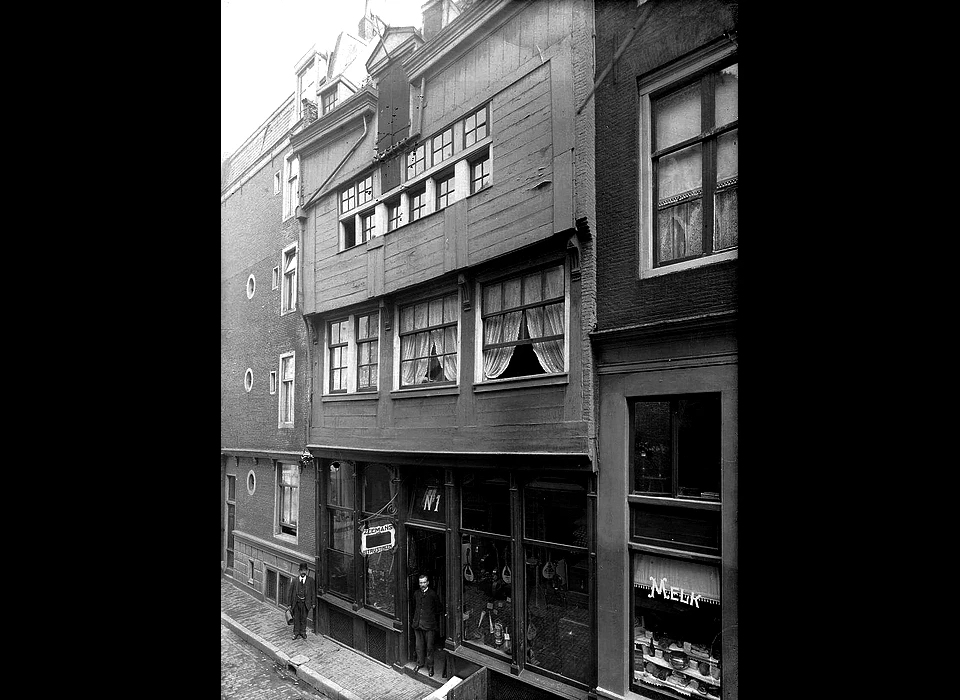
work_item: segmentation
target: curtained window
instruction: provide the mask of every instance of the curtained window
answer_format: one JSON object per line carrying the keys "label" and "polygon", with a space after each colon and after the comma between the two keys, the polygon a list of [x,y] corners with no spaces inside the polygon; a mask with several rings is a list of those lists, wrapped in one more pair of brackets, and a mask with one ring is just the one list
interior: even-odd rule
{"label": "curtained window", "polygon": [[458,362],[458,294],[454,294],[400,307],[400,386],[406,387],[435,383],[453,383],[457,382]]}
{"label": "curtained window", "polygon": [[483,346],[483,380],[565,372],[565,289],[563,264],[506,280],[484,285],[482,292]]}

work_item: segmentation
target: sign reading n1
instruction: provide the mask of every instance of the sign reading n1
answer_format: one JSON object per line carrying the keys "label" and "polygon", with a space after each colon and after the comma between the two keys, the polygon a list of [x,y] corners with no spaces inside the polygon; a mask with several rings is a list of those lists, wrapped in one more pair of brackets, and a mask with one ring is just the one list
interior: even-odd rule
{"label": "sign reading n1", "polygon": [[388,523],[385,524],[363,529],[361,535],[361,554],[366,555],[391,550],[396,546],[396,536],[394,524]]}

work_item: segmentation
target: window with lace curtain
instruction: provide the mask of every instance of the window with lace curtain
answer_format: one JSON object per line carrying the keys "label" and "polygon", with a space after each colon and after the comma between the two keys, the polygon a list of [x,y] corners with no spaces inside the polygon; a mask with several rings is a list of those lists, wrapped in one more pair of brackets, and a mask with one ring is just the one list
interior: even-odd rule
{"label": "window with lace curtain", "polygon": [[561,264],[512,278],[483,285],[481,310],[482,328],[482,381],[545,374],[566,372],[565,353],[565,321],[566,313],[564,268]]}
{"label": "window with lace curtain", "polygon": [[452,384],[458,381],[458,294],[454,293],[400,307],[399,339],[400,343],[400,387],[404,388],[427,384]]}
{"label": "window with lace curtain", "polygon": [[736,53],[725,47],[723,51],[705,54],[685,64],[686,68],[657,72],[640,83],[641,208],[641,275],[651,276],[736,258],[738,247],[738,65]]}

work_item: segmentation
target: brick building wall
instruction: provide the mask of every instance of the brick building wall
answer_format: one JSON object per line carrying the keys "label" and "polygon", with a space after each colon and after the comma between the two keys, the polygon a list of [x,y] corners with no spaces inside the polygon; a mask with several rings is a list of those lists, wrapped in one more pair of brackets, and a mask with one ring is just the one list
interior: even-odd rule
{"label": "brick building wall", "polygon": [[[283,153],[271,159],[221,203],[221,446],[254,449],[301,450],[305,444],[307,394],[305,378],[307,373],[306,330],[299,310],[280,316],[282,285],[272,289],[273,268],[281,265],[283,248],[298,241],[298,224],[294,216],[282,222],[282,192],[274,195],[274,174],[283,169]],[[292,351],[296,353],[294,428],[278,428],[279,393],[269,394],[270,371],[276,372],[279,384],[279,356]],[[248,393],[244,386],[244,375],[248,367],[253,371],[253,389]],[[253,298],[247,298],[247,282],[251,273],[256,280]]]}
{"label": "brick building wall", "polygon": [[[598,328],[606,329],[726,311],[737,308],[738,261],[734,260],[653,278],[639,279],[639,221],[638,156],[639,142],[637,78],[711,41],[736,25],[736,3],[714,0],[653,3],[645,22],[596,92],[596,192],[599,298],[598,303]],[[633,0],[621,2],[615,0],[597,4],[596,23],[597,76],[607,67],[643,8]]]}

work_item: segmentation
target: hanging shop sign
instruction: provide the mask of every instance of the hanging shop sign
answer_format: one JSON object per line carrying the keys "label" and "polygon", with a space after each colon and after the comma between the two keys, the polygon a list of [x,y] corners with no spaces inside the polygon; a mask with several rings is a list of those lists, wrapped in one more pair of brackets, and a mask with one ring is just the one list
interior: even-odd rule
{"label": "hanging shop sign", "polygon": [[390,523],[380,525],[363,529],[361,533],[361,554],[366,555],[374,554],[380,552],[392,550],[396,547],[396,534],[394,525]]}

